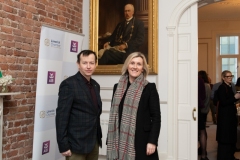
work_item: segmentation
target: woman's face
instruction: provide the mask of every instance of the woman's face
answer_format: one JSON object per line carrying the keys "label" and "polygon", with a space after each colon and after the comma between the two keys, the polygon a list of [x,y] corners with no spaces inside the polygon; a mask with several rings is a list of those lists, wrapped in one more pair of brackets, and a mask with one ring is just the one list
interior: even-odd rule
{"label": "woman's face", "polygon": [[128,70],[130,83],[132,83],[143,71],[143,59],[140,57],[137,57],[133,58],[130,62],[128,66]]}
{"label": "woman's face", "polygon": [[233,77],[231,73],[226,73],[226,74],[223,78],[224,82],[228,84],[231,84],[232,80]]}

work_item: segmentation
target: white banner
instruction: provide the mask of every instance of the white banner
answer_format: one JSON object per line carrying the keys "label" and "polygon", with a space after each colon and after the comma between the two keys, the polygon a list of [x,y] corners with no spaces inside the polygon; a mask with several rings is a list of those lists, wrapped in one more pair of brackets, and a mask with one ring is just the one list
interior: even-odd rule
{"label": "white banner", "polygon": [[77,54],[81,51],[84,37],[84,35],[76,34],[61,30],[44,26],[42,26],[41,31],[38,65],[37,85],[36,96],[35,114],[34,131],[33,150],[33,154],[32,159],[35,160],[63,160],[65,159],[59,152],[56,140],[55,118],[57,105],[58,93],[59,86],[63,79],[75,74],[78,70],[76,63],[77,59]]}

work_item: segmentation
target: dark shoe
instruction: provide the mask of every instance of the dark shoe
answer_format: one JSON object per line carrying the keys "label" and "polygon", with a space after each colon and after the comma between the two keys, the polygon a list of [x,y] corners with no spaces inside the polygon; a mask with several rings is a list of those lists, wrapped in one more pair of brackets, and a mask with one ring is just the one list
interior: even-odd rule
{"label": "dark shoe", "polygon": [[[202,155],[202,151],[200,147],[198,149],[198,155]],[[206,150],[206,154],[207,156],[207,152]]]}
{"label": "dark shoe", "polygon": [[206,156],[205,158],[201,158],[200,160],[209,160]]}
{"label": "dark shoe", "polygon": [[198,155],[201,155],[202,153],[200,146],[198,149]]}

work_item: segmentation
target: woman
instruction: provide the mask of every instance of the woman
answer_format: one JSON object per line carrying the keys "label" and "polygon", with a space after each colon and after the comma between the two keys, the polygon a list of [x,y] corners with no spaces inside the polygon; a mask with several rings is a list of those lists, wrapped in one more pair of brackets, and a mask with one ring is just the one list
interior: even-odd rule
{"label": "woman", "polygon": [[148,73],[148,69],[146,59],[142,53],[138,52],[134,52],[128,56],[122,68],[122,75],[118,83],[114,85],[112,104],[111,106],[109,124],[108,128],[107,149],[107,159],[112,160],[116,159],[127,160],[158,160],[158,154],[157,149],[159,133],[160,133],[161,119],[159,97],[156,87],[155,83],[149,83],[146,79]]}
{"label": "woman", "polygon": [[206,151],[207,145],[207,140],[206,123],[207,115],[209,111],[210,107],[210,101],[211,89],[206,71],[202,71],[204,70],[198,72],[198,76],[204,81],[204,87],[203,85],[205,92],[205,98],[203,102],[204,105],[203,106],[205,107],[199,108],[198,116],[199,115],[198,125],[199,139],[200,145],[199,150],[199,154],[201,154],[201,159],[199,160],[208,160]]}
{"label": "woman", "polygon": [[234,94],[232,90],[232,85],[231,87],[232,79],[233,77],[231,72],[227,70],[226,70],[222,72],[222,78],[223,82],[219,87],[217,93],[219,101],[218,109],[217,124],[217,134],[216,138],[218,142],[218,146],[217,157],[218,160],[235,160],[234,153],[235,153],[237,137],[237,122],[235,102],[240,98],[240,94],[238,93]]}

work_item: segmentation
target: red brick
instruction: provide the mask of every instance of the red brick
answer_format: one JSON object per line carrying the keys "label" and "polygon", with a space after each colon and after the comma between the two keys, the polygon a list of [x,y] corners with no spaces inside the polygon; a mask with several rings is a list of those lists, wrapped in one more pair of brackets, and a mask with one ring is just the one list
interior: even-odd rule
{"label": "red brick", "polygon": [[[27,133],[28,132],[27,127],[25,124],[22,128],[22,132],[21,130],[22,133]],[[27,118],[27,117],[26,116],[26,118]]]}
{"label": "red brick", "polygon": [[[35,98],[33,99],[29,99],[27,100],[27,104],[35,104]],[[26,87],[29,89],[26,91],[31,91],[31,88],[30,87]]]}
{"label": "red brick", "polygon": [[22,45],[22,49],[23,49],[27,51],[32,51],[33,49],[31,45],[29,44],[24,44]]}
{"label": "red brick", "polygon": [[25,37],[29,37],[27,38],[32,37],[32,32],[30,31],[22,31],[22,36]]}
{"label": "red brick", "polygon": [[32,31],[33,27],[34,26],[26,25],[25,25],[23,29],[27,31]]}
{"label": "red brick", "polygon": [[13,49],[11,48],[6,48],[7,50],[6,51],[7,55],[12,56],[13,54]]}
{"label": "red brick", "polygon": [[[0,55],[0,63],[5,63],[7,61],[5,56]],[[1,51],[0,53],[1,55]]]}
{"label": "red brick", "polygon": [[26,128],[28,128],[28,132],[33,132],[34,130],[34,126],[32,125],[31,127],[30,125]]}
{"label": "red brick", "polygon": [[20,36],[14,36],[14,41],[19,42],[24,42],[25,40],[25,38]]}
{"label": "red brick", "polygon": [[10,146],[12,145],[8,144],[4,146],[3,149],[4,150],[10,150]]}
{"label": "red brick", "polygon": [[13,8],[7,5],[2,5],[2,10],[10,13],[13,13]]}
{"label": "red brick", "polygon": [[25,17],[26,19],[27,12],[23,11],[24,10],[19,10],[18,15],[21,17]]}
{"label": "red brick", "polygon": [[17,1],[13,1],[13,2],[12,6],[19,9],[24,9],[24,4]]}
{"label": "red brick", "polygon": [[30,26],[34,25],[34,21],[30,19],[24,18],[23,17],[24,25],[32,25]]}
{"label": "red brick", "polygon": [[[11,128],[7,130],[7,136],[11,136],[21,133],[21,128]],[[14,141],[13,139],[12,141]],[[13,138],[13,137],[12,136],[12,138]]]}
{"label": "red brick", "polygon": [[32,19],[33,15],[32,13],[27,13],[26,16],[27,17],[25,18]]}
{"label": "red brick", "polygon": [[18,24],[14,22],[11,22],[11,27],[16,28],[18,27]]}
{"label": "red brick", "polygon": [[37,11],[36,8],[32,6],[29,5],[25,7],[25,10],[31,12],[31,13],[35,13],[36,15]]}
{"label": "red brick", "polygon": [[21,36],[21,30],[17,29],[13,29],[13,34],[17,36]]}
{"label": "red brick", "polygon": [[12,25],[11,24],[10,20],[8,19],[4,19],[3,21],[3,25],[8,26]]}
{"label": "red brick", "polygon": [[20,43],[16,42],[15,44],[15,48],[20,50],[21,48],[22,50],[22,43]]}
{"label": "red brick", "polygon": [[39,9],[45,10],[45,5],[44,5],[40,3],[36,3],[35,6],[37,8],[41,8]]}
{"label": "red brick", "polygon": [[8,33],[10,33],[11,34],[13,30],[11,29],[13,28],[2,26],[1,27],[1,32]]}
{"label": "red brick", "polygon": [[1,71],[2,70],[8,70],[8,65],[6,64],[0,64]]}
{"label": "red brick", "polygon": [[[13,98],[16,99],[20,99],[20,100],[25,98],[24,94],[16,94],[18,95],[14,95]],[[19,79],[19,77],[16,77],[14,81],[15,82],[17,82],[15,81]]]}
{"label": "red brick", "polygon": [[7,41],[3,41],[3,46],[8,47],[10,48],[15,46],[15,43],[13,42]]}
{"label": "red brick", "polygon": [[17,60],[16,57],[7,57],[5,62],[10,63],[16,63]]}
{"label": "red brick", "polygon": [[20,0],[21,3],[28,4],[28,0]]}
{"label": "red brick", "polygon": [[16,119],[20,120],[25,118],[25,113],[19,113],[17,114],[16,114],[15,118],[16,116]]}
{"label": "red brick", "polygon": [[[5,55],[6,53],[6,48],[4,47],[3,49],[3,45],[1,48],[0,46],[0,55]],[[1,38],[1,33],[0,36]]]}
{"label": "red brick", "polygon": [[24,68],[21,68],[25,71],[28,71],[29,69],[29,65],[23,65],[22,67]]}
{"label": "red brick", "polygon": [[28,54],[27,53],[19,50],[15,50],[14,53],[15,56],[19,56],[24,57]]}
{"label": "red brick", "polygon": [[[25,112],[25,111],[29,111],[29,107],[28,106],[18,107],[18,112]],[[24,125],[25,123],[23,123],[24,121],[21,121],[21,124]],[[25,120],[26,121],[26,120]]]}
{"label": "red brick", "polygon": [[18,154],[18,150],[12,150],[7,153],[7,157],[10,158],[16,156]]}
{"label": "red brick", "polygon": [[33,6],[35,6],[36,2],[36,0],[28,0],[28,5]]}

